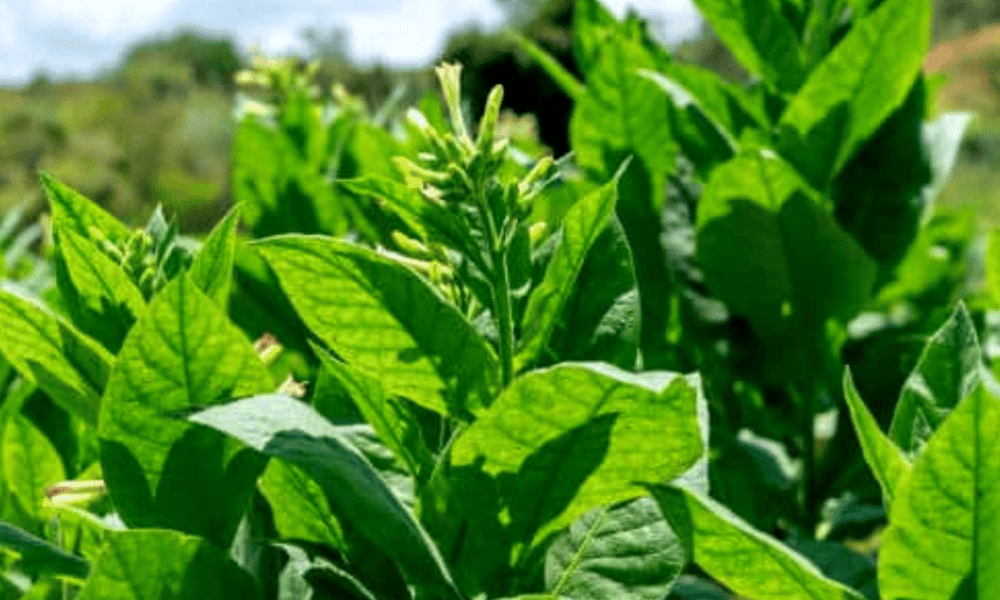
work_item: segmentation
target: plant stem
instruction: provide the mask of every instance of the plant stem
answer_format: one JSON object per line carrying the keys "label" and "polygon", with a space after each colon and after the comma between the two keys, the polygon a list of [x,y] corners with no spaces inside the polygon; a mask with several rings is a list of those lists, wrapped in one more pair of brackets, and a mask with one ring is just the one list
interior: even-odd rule
{"label": "plant stem", "polygon": [[510,299],[510,285],[506,251],[501,249],[494,259],[495,268],[497,272],[494,276],[495,281],[493,286],[494,300],[494,305],[499,326],[501,373],[502,386],[506,387],[511,381],[513,377],[513,351],[514,341],[512,309]]}

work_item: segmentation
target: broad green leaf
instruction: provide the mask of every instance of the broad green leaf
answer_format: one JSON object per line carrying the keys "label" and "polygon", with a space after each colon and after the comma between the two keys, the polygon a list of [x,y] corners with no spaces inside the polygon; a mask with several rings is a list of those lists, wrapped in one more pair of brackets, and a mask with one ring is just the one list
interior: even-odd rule
{"label": "broad green leaf", "polygon": [[955,406],[979,385],[984,367],[975,325],[967,309],[960,303],[951,316],[928,341],[916,365],[904,383],[889,430],[890,437],[904,452],[911,453],[918,451]]}
{"label": "broad green leaf", "polygon": [[631,154],[645,167],[648,180],[647,196],[627,199],[640,205],[660,206],[667,173],[673,172],[676,147],[667,120],[668,100],[655,84],[640,76],[639,69],[654,69],[660,59],[642,39],[639,31],[623,31],[607,40],[601,50],[597,61],[587,74],[586,93],[576,101],[570,124],[570,139],[577,163],[597,181],[607,181],[619,168],[621,161]]}
{"label": "broad green leaf", "polygon": [[[882,281],[891,277],[893,269],[912,245],[929,210],[922,193],[933,178],[928,157],[932,151],[923,141],[921,131],[927,112],[927,91],[922,76],[913,85],[906,98],[881,124],[850,159],[832,182],[830,194],[834,202],[838,220],[880,265]],[[797,153],[789,158],[807,178],[812,178],[816,185],[823,185],[830,162],[822,153]]]}
{"label": "broad green leaf", "polygon": [[888,600],[926,600],[983,599],[1000,597],[1000,517],[1000,400],[980,386],[962,401],[946,419],[916,459],[912,471],[899,483],[888,529],[883,534],[880,550],[879,578],[882,597]]}
{"label": "broad green leaf", "polygon": [[650,485],[650,490],[674,529],[691,551],[691,560],[738,595],[756,600],[862,600],[859,594],[824,576],[813,564],[778,541],[753,528],[722,505],[706,497],[681,488],[664,485]]}
{"label": "broad green leaf", "polygon": [[929,2],[908,0],[886,0],[873,12],[857,22],[811,74],[785,110],[778,125],[783,128],[783,149],[789,157],[809,147],[829,158],[829,179],[838,173],[860,146],[905,99],[919,72],[929,45],[931,7]]}
{"label": "broad green leaf", "polygon": [[516,358],[518,371],[536,362],[544,353],[554,330],[558,326],[567,304],[576,287],[576,283],[594,243],[607,227],[616,205],[618,177],[587,195],[572,206],[563,219],[560,242],[542,280],[534,289],[529,297],[522,321],[522,331]]}
{"label": "broad green leaf", "polygon": [[332,548],[341,550],[345,548],[344,534],[337,518],[331,511],[321,486],[298,467],[291,463],[282,461],[270,461],[259,482],[260,490],[271,506],[275,527],[282,539],[299,539],[328,545]]}
{"label": "broad green leaf", "polygon": [[238,504],[245,502],[262,467],[248,451],[234,455],[224,447],[225,438],[213,431],[196,428],[180,418],[187,411],[242,396],[270,391],[274,387],[269,374],[243,333],[230,323],[221,309],[184,274],[170,282],[150,303],[148,309],[127,337],[109,379],[102,403],[99,430],[101,441],[101,462],[109,490],[125,522],[135,526],[166,526],[205,536],[222,545],[228,544],[244,509]]}
{"label": "broad green leaf", "polygon": [[91,237],[91,228],[96,228],[110,241],[117,244],[124,243],[132,234],[131,230],[109,213],[92,201],[57,180],[49,174],[44,172],[39,175],[51,208],[53,224],[59,227],[67,227],[72,229],[80,236]]}
{"label": "broad green leaf", "polygon": [[834,217],[788,164],[767,151],[746,151],[713,171],[698,205],[698,257],[709,289],[729,306],[731,313],[747,318],[758,334],[766,338],[788,336],[796,323],[822,324],[829,318],[849,319],[868,299],[875,281],[876,265],[839,225]]}
{"label": "broad green leaf", "polygon": [[902,451],[881,429],[856,389],[850,370],[845,371],[843,386],[845,397],[854,429],[860,443],[865,460],[871,469],[882,490],[887,508],[891,505],[896,495],[896,488],[902,476],[909,470],[910,466]]}
{"label": "broad green leaf", "polygon": [[644,497],[619,506],[594,509],[576,521],[552,543],[546,555],[545,566],[546,587],[552,595],[579,600],[600,600],[608,598],[619,600],[661,600],[665,598],[687,563],[685,548],[664,518],[657,503],[652,498]]}
{"label": "broad green leaf", "polygon": [[215,428],[270,456],[277,456],[300,467],[322,488],[334,514],[351,525],[390,556],[411,582],[441,585],[443,590],[455,589],[450,573],[433,541],[360,451],[345,439],[343,428],[334,427],[307,404],[278,394],[255,397],[208,409],[189,417],[194,422]]}
{"label": "broad green leaf", "polygon": [[43,503],[46,496],[46,487],[66,479],[66,473],[61,459],[52,443],[28,418],[20,414],[15,414],[8,420],[4,429],[0,457],[3,475],[8,484],[11,492],[25,511],[36,520],[41,519]]}
{"label": "broad green leaf", "polygon": [[281,236],[262,241],[255,245],[277,274],[283,288],[310,329],[350,365],[377,375],[388,393],[406,397],[423,406],[436,411],[458,414],[489,403],[498,380],[497,360],[491,348],[456,308],[448,303],[423,279],[405,267],[372,251],[342,241],[316,236]]}
{"label": "broad green leaf", "polygon": [[615,18],[599,0],[576,0],[573,10],[573,21],[572,25],[573,39],[572,49],[580,72],[586,77],[598,59],[601,51],[608,39],[618,31],[619,25]]}
{"label": "broad green leaf", "polygon": [[639,286],[627,237],[619,219],[612,214],[606,226],[594,241],[579,272],[556,328],[548,343],[548,348],[559,360],[582,361],[588,360],[608,362],[627,370],[635,369],[640,340],[642,311]]}
{"label": "broad green leaf", "polygon": [[8,286],[0,292],[0,352],[19,372],[35,381],[58,405],[92,426],[97,426],[100,398],[105,386],[113,357],[99,344],[76,330],[46,309],[20,295]]}
{"label": "broad green leaf", "polygon": [[77,233],[70,226],[54,224],[57,280],[61,291],[67,301],[69,312],[75,323],[83,332],[98,340],[112,352],[117,352],[128,330],[145,309],[146,303],[142,294],[123,269],[104,253],[93,240]]}
{"label": "broad green leaf", "polygon": [[694,0],[695,4],[729,50],[751,74],[758,75],[781,91],[794,92],[803,81],[805,70],[795,29],[779,9],[779,4],[771,0]]}
{"label": "broad green leaf", "polygon": [[350,396],[366,422],[372,427],[381,440],[405,466],[410,475],[420,481],[424,480],[433,468],[434,458],[424,443],[417,423],[402,407],[389,397],[378,378],[336,360],[320,348],[317,353],[323,366],[334,377]]}
{"label": "broad green leaf", "polygon": [[203,539],[173,531],[150,529],[139,529],[114,533],[110,536],[78,596],[77,600],[179,600],[183,599],[226,600],[237,598],[244,600],[258,600],[261,595],[251,576],[242,570],[219,549]]}
{"label": "broad green leaf", "polygon": [[694,465],[703,454],[697,411],[697,389],[683,376],[662,372],[652,372],[636,375],[602,363],[564,363],[550,368],[531,372],[517,378],[485,412],[457,439],[452,449],[452,462],[460,467],[482,460],[485,473],[498,477],[502,492],[507,499],[515,540],[531,543],[566,525],[593,508],[635,498],[644,492],[636,482],[673,480]]}
{"label": "broad green leaf", "polygon": [[221,307],[225,310],[228,305],[228,299],[232,281],[236,249],[236,231],[240,214],[238,207],[230,211],[213,229],[205,240],[195,257],[189,270],[192,281]]}
{"label": "broad green leaf", "polygon": [[[685,79],[701,79],[701,92],[712,91],[725,102],[721,81],[713,74],[706,75],[687,66],[689,65],[666,65],[671,75],[643,69],[640,74],[654,83],[671,99],[671,105],[668,109],[673,133],[685,157],[691,160],[701,173],[707,174],[718,164],[731,158],[740,149],[734,138],[735,129],[726,106],[708,107],[681,82],[677,80],[676,75],[686,75]],[[717,81],[715,86],[705,85],[709,76]]]}
{"label": "broad green leaf", "polygon": [[86,560],[78,556],[73,555],[50,543],[8,523],[0,521],[0,547],[18,554],[20,558],[20,568],[32,575],[64,575],[81,579],[87,577],[89,566]]}

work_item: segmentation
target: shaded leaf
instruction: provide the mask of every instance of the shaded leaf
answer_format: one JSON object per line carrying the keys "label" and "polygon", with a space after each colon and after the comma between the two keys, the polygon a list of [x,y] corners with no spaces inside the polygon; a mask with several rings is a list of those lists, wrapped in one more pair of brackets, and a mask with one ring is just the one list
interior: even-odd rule
{"label": "shaded leaf", "polygon": [[5,522],[0,521],[0,546],[17,553],[20,557],[20,565],[27,573],[34,575],[65,575],[81,579],[86,578],[89,571],[88,562],[82,558],[66,552],[60,548],[17,527]]}
{"label": "shaded leaf", "polygon": [[693,466],[703,454],[697,412],[697,392],[693,384],[678,374],[653,372],[635,375],[601,363],[563,364],[529,373],[517,378],[485,412],[457,439],[451,451],[454,465],[466,465],[485,459],[483,467],[489,475],[499,475],[501,489],[508,502],[515,539],[526,542],[538,541],[545,533],[562,528],[591,509],[643,495],[636,481],[667,481],[680,475]]}
{"label": "shaded leaf", "polygon": [[29,419],[20,414],[15,414],[8,419],[3,433],[1,458],[4,477],[11,492],[25,511],[36,520],[40,520],[47,487],[66,479],[66,473],[61,459],[52,443]]}
{"label": "shaded leaf", "polygon": [[148,529],[117,532],[110,536],[87,581],[77,598],[81,600],[178,600],[196,598],[200,600],[259,599],[261,595],[250,575],[243,571],[219,549],[203,539],[173,531]]}
{"label": "shaded leaf", "polygon": [[891,439],[904,451],[910,453],[919,450],[955,406],[973,391],[981,381],[983,368],[982,355],[975,326],[967,309],[960,303],[950,317],[929,339],[916,365],[904,383],[893,417],[889,432]]}
{"label": "shaded leaf", "polygon": [[307,405],[294,399],[267,394],[208,409],[189,417],[192,421],[217,429],[268,455],[280,457],[302,468],[323,490],[334,514],[351,525],[390,556],[411,582],[442,586],[442,590],[454,590],[451,576],[433,541],[360,451],[345,439],[343,429],[333,426]]}
{"label": "shaded leaf", "polygon": [[222,310],[184,274],[168,284],[151,302],[146,312],[126,338],[102,400],[99,432],[102,440],[101,461],[110,492],[125,522],[135,526],[167,526],[202,535],[226,547],[231,539],[262,465],[248,453],[234,454],[234,448],[226,448],[222,435],[204,429],[198,430],[180,418],[184,412],[237,397],[272,390],[271,377],[244,335],[228,320]]}

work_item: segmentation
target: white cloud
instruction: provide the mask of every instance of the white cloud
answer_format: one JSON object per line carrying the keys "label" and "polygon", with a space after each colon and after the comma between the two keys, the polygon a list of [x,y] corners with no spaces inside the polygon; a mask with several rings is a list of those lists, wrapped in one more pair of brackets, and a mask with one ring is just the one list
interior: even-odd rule
{"label": "white cloud", "polygon": [[111,38],[146,34],[159,28],[172,7],[177,4],[177,0],[33,0],[24,3],[32,20],[41,25],[60,27],[69,27],[83,31],[93,38]]}
{"label": "white cloud", "polygon": [[[494,0],[0,0],[0,82],[23,82],[40,67],[57,76],[72,73],[85,75],[114,62],[123,50],[138,39],[185,26],[233,34],[244,50],[257,43],[268,53],[298,52],[303,50],[302,31],[308,27],[321,31],[345,26],[349,31],[348,43],[355,58],[366,62],[377,61],[400,65],[426,65],[440,49],[450,31],[474,21],[489,29],[502,21],[502,14]],[[629,5],[636,7],[667,40],[690,33],[698,27],[698,18],[690,0],[606,0],[611,10],[621,16]]]}

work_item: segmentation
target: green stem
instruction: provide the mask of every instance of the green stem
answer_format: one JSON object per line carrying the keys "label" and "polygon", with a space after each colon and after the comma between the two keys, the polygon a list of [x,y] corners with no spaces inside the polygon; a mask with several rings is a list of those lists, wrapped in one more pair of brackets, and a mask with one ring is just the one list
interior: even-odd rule
{"label": "green stem", "polygon": [[494,305],[499,326],[501,370],[502,385],[506,387],[513,379],[513,368],[514,358],[513,353],[514,341],[512,309],[510,299],[510,285],[506,251],[502,250],[494,258],[495,269],[499,272],[494,274],[494,283],[493,287]]}

